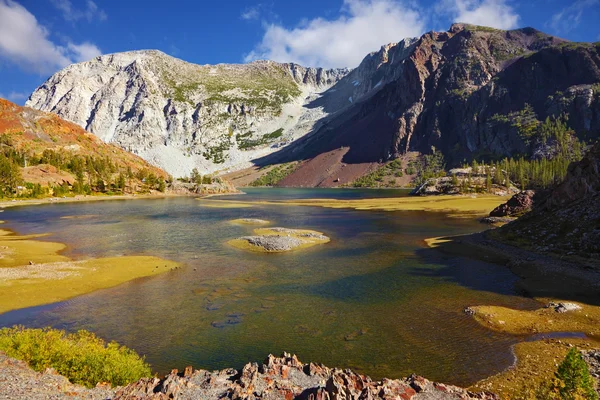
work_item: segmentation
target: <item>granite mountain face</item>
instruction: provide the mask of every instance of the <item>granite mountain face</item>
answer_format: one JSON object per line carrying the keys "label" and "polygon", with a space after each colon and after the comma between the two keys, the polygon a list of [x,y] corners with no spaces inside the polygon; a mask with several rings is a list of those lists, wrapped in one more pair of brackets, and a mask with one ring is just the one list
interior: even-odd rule
{"label": "granite mountain face", "polygon": [[[332,183],[342,167],[386,161],[412,151],[428,153],[434,148],[442,151],[449,166],[474,158],[531,155],[536,151],[529,142],[525,128],[548,117],[568,114],[570,127],[589,137],[598,137],[600,128],[600,44],[568,42],[530,28],[507,31],[455,23],[447,32],[433,32],[384,46],[379,51],[369,54],[355,70],[323,70],[265,61],[242,65],[196,66],[154,51],[134,52],[103,56],[86,63],[73,65],[57,73],[33,93],[27,105],[55,113],[79,124],[107,141],[114,142],[177,175],[185,175],[195,166],[205,171],[242,169],[252,162],[263,165],[296,160],[305,161],[286,181],[292,185],[320,186],[323,182]],[[310,161],[338,152],[326,162],[310,166]],[[359,176],[364,170],[345,168]],[[318,179],[304,179],[310,174],[319,175]]]}
{"label": "granite mountain face", "polygon": [[31,107],[52,112],[83,127],[107,142],[112,142],[163,168],[175,176],[187,175],[195,167],[202,171],[209,172],[235,166],[244,166],[252,159],[266,154],[308,132],[324,114],[323,109],[302,107],[305,102],[331,86],[348,72],[343,69],[331,70],[304,68],[294,64],[283,64],[267,61],[261,61],[243,65],[225,65],[203,66],[191,64],[157,51],[134,51],[98,57],[90,61],[69,66],[53,76],[33,93],[26,104]]}

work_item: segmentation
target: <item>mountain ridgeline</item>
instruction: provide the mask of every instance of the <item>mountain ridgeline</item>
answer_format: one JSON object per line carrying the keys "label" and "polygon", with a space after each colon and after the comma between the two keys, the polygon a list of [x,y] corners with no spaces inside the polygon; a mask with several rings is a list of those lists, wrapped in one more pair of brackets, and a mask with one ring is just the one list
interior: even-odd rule
{"label": "mountain ridgeline", "polygon": [[548,141],[539,134],[539,127],[546,118],[564,118],[581,139],[596,139],[600,134],[600,43],[573,43],[527,28],[508,31],[464,24],[455,24],[446,32],[433,32],[384,46],[378,51],[370,54],[353,71],[316,69],[264,61],[243,65],[200,66],[186,63],[155,51],[133,52],[103,56],[88,62],[70,66],[57,73],[33,93],[26,105],[55,113],[84,127],[104,140],[114,142],[177,175],[186,175],[194,167],[207,171],[237,170],[255,164],[260,166],[301,160],[298,168],[279,183],[284,186],[335,186],[351,182],[367,172],[372,164],[388,161],[412,152],[427,154],[434,148],[442,153],[448,167],[475,159],[492,160],[507,157],[539,158],[549,156]]}
{"label": "mountain ridgeline", "polygon": [[194,65],[172,57],[158,51],[134,51],[98,57],[88,62],[72,65],[58,72],[34,92],[26,104],[31,107],[52,112],[83,127],[107,142],[113,142],[177,176],[188,175],[195,167],[204,172],[211,172],[233,166],[248,166],[251,159],[264,155],[308,132],[324,114],[321,110],[303,107],[304,101],[337,82],[348,71],[304,68],[294,64],[281,64],[269,61],[261,61],[243,65]]}

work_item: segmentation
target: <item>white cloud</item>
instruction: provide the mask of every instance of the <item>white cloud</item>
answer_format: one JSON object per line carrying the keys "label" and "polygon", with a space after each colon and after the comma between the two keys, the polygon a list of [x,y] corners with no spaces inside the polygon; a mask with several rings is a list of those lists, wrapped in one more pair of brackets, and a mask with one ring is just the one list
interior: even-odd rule
{"label": "white cloud", "polygon": [[80,44],[68,43],[67,47],[71,53],[71,58],[76,62],[81,62],[90,60],[102,54],[100,50],[97,46],[89,42],[85,42]]}
{"label": "white cloud", "polygon": [[577,0],[572,4],[553,15],[549,23],[550,26],[555,32],[566,33],[577,27],[586,8],[600,4],[600,0]]}
{"label": "white cloud", "polygon": [[245,20],[258,20],[260,16],[260,10],[261,6],[260,4],[255,6],[247,8],[241,15],[241,18]]}
{"label": "white cloud", "polygon": [[12,91],[7,95],[0,93],[0,98],[3,98],[9,100],[13,102],[17,102],[22,101],[28,98],[29,95],[25,93],[21,92],[18,92]]}
{"label": "white cloud", "polygon": [[398,41],[406,37],[418,36],[425,31],[425,18],[415,7],[403,2],[392,0],[345,0],[338,19],[317,18],[303,22],[294,28],[288,29],[278,24],[264,24],[265,32],[261,42],[245,58],[246,62],[258,59],[269,59],[282,62],[293,62],[307,66],[338,67],[356,67],[368,53],[376,50],[385,44]]}
{"label": "white cloud", "polygon": [[22,67],[23,69],[43,74],[48,73],[72,63],[87,60],[101,54],[100,50],[94,45],[88,42],[79,44],[69,42],[64,46],[57,45],[49,39],[50,33],[44,26],[40,25],[35,17],[29,11],[19,4],[11,0],[0,0],[0,57]]}
{"label": "white cloud", "polygon": [[460,22],[491,27],[499,29],[512,29],[517,27],[520,17],[508,3],[504,0],[449,0],[442,3],[445,12],[449,12],[454,22]]}
{"label": "white cloud", "polygon": [[70,21],[76,21],[80,19],[86,19],[89,23],[96,19],[100,21],[103,21],[107,19],[106,13],[102,10],[91,0],[87,0],[84,9],[78,9],[74,8],[70,0],[51,0],[52,4],[61,11],[65,20]]}

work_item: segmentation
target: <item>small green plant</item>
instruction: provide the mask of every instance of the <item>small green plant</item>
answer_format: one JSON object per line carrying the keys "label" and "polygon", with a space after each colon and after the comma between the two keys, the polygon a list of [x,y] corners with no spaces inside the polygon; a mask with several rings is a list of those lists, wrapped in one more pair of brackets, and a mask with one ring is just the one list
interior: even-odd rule
{"label": "small green plant", "polygon": [[598,395],[594,388],[592,379],[588,367],[579,351],[575,348],[571,348],[562,363],[558,366],[558,370],[555,374],[555,379],[552,385],[552,390],[559,393],[561,399],[568,400],[580,400],[578,399],[594,400],[598,400]]}
{"label": "small green plant", "polygon": [[600,83],[596,83],[592,85],[592,89],[594,96],[599,97],[600,97]]}
{"label": "small green plant", "polygon": [[275,131],[264,135],[256,139],[252,139],[253,132],[249,132],[236,136],[236,140],[238,144],[238,148],[242,150],[246,150],[260,146],[266,145],[272,143],[280,138],[283,134],[283,128],[280,128]]}
{"label": "small green plant", "polygon": [[53,368],[60,374],[66,377],[74,384],[80,384],[90,388],[101,382],[107,382],[113,385],[124,385],[138,380],[143,377],[150,377],[152,373],[150,367],[145,360],[132,350],[113,342],[107,343],[90,332],[82,330],[76,333],[68,334],[64,331],[49,328],[39,329],[27,329],[21,326],[0,329],[0,351],[5,352],[7,356],[25,361],[35,370],[41,372],[49,368]]}

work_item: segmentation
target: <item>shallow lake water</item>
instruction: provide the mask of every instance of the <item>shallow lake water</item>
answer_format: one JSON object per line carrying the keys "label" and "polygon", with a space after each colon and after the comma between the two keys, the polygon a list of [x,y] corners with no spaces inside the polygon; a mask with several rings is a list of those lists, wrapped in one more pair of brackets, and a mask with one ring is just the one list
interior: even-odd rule
{"label": "shallow lake water", "polygon": [[[475,232],[487,228],[472,219],[450,218],[441,213],[361,211],[259,204],[245,208],[218,208],[201,206],[203,202],[190,197],[43,205],[8,209],[2,215],[7,227],[23,234],[49,232],[48,240],[67,243],[66,255],[77,258],[129,255],[155,255],[183,262],[182,268],[55,304],[0,314],[0,325],[50,326],[70,330],[87,329],[108,340],[115,340],[143,354],[159,374],[189,365],[206,369],[238,368],[250,361],[261,361],[269,354],[296,353],[302,361],[352,369],[376,378],[395,378],[415,373],[437,380],[465,386],[508,367],[513,361],[510,345],[524,339],[485,330],[462,312],[467,305],[493,304],[519,308],[533,308],[535,301],[517,296],[513,288],[517,278],[502,266],[442,254],[425,246],[424,238]],[[313,229],[332,237],[330,243],[291,253],[279,254],[250,253],[226,245],[227,240],[250,234],[255,227],[229,223],[236,218],[259,218],[271,221],[271,226]],[[305,198],[362,198],[406,196],[405,191],[377,190],[247,189],[247,194],[213,199],[254,201]],[[87,216],[83,218],[62,218],[66,216]]]}

